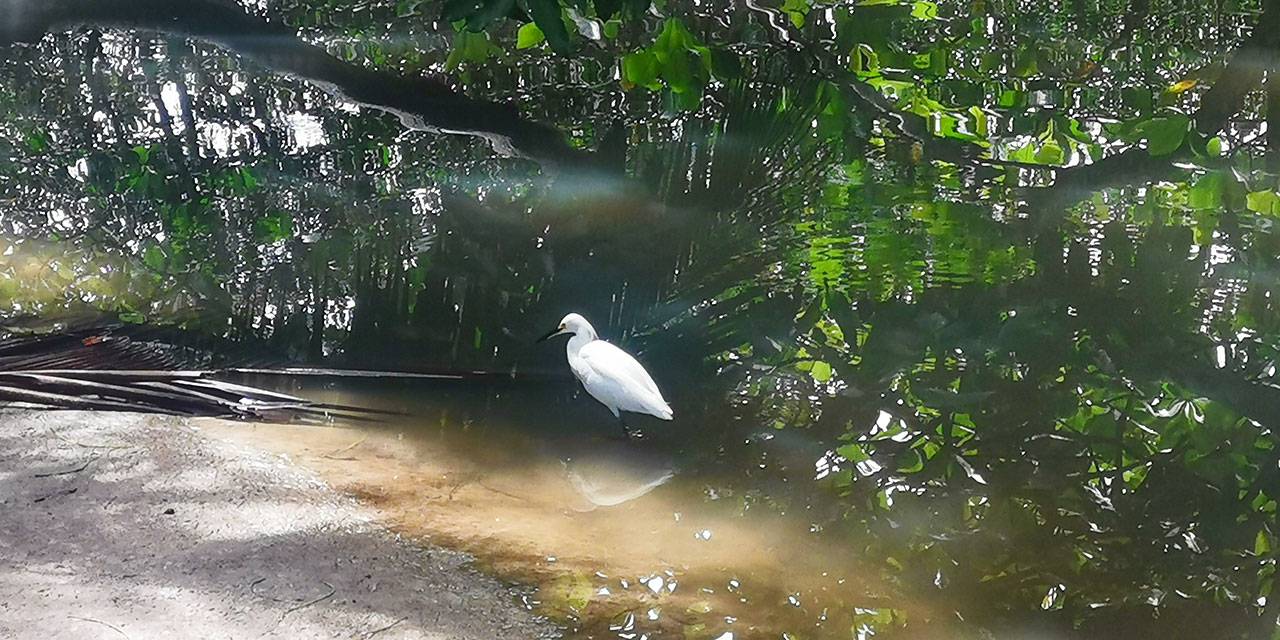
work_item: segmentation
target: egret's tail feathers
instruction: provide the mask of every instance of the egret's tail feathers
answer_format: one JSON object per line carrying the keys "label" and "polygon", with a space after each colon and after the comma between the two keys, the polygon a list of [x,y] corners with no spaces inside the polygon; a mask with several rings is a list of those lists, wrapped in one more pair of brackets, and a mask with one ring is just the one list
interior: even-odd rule
{"label": "egret's tail feathers", "polygon": [[637,398],[633,398],[631,403],[622,407],[624,410],[656,417],[663,420],[673,420],[673,411],[667,402],[658,394],[647,394]]}
{"label": "egret's tail feathers", "polygon": [[669,421],[673,419],[673,411],[668,404],[662,403],[660,407],[655,407],[653,414],[660,419]]}

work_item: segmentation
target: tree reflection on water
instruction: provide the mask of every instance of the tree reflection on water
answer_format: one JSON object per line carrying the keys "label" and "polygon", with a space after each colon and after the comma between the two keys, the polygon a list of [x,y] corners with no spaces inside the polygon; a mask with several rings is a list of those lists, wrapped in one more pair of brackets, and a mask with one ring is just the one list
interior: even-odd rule
{"label": "tree reflection on water", "polygon": [[704,426],[680,443],[743,497],[782,511],[810,511],[825,537],[859,550],[888,592],[852,594],[831,637],[1274,637],[1280,606],[1271,594],[1276,569],[1280,326],[1276,232],[1280,69],[1277,1],[1228,2],[1209,11],[1156,0],[1029,6],[1000,1],[662,5],[552,2],[417,3],[292,0],[247,8],[212,2],[5,1],[0,4],[7,53],[0,72],[0,307],[12,323],[107,317],[261,344],[274,360],[375,368],[557,372],[555,353],[529,350],[530,331],[576,309],[643,354],[690,421]]}

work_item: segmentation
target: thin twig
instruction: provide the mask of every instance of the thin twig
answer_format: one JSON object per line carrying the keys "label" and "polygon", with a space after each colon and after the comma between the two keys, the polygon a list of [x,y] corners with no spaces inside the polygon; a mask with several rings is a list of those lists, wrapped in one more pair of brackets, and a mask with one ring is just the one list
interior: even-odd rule
{"label": "thin twig", "polygon": [[78,488],[73,487],[73,488],[58,491],[33,500],[33,504],[42,502],[50,498],[55,497],[74,494],[78,491]]}
{"label": "thin twig", "polygon": [[337,455],[351,450],[363,443],[368,439],[368,435],[347,446],[322,455],[325,458],[337,460],[357,460],[353,457],[337,457]]}
{"label": "thin twig", "polygon": [[467,479],[453,484],[450,489],[447,495],[447,500],[452,501],[456,493],[463,487],[474,481]]}
{"label": "thin twig", "polygon": [[364,636],[364,640],[368,640],[378,634],[391,629],[407,619],[407,617],[403,617],[385,626],[370,632]]}
{"label": "thin twig", "polygon": [[491,492],[508,497],[522,501],[528,500],[526,497],[517,495],[497,488],[492,487],[484,483],[479,483],[479,486]]}
{"label": "thin twig", "polygon": [[131,637],[119,628],[109,623],[99,620],[90,618],[71,615],[67,615],[66,618],[94,623],[108,627],[125,638]]}
{"label": "thin twig", "polygon": [[77,473],[83,471],[98,458],[97,457],[91,458],[78,468],[57,472],[34,474],[33,477],[38,478],[46,478]]}
{"label": "thin twig", "polygon": [[[289,614],[318,603],[331,597],[336,594],[336,589],[333,585],[322,581],[322,583],[329,588],[329,592],[321,596],[300,604],[291,607],[282,613],[273,626],[261,636],[264,637],[273,633],[284,621]],[[261,578],[251,583],[250,590],[252,591],[254,586],[267,578]],[[260,596],[265,597],[277,602],[282,602],[283,600],[268,596]],[[259,595],[255,591],[255,595]]]}
{"label": "thin twig", "polygon": [[311,606],[329,598],[336,594],[336,588],[331,584],[322,581],[322,583],[330,589],[329,593],[293,607],[289,608],[282,616],[282,618],[295,611]]}

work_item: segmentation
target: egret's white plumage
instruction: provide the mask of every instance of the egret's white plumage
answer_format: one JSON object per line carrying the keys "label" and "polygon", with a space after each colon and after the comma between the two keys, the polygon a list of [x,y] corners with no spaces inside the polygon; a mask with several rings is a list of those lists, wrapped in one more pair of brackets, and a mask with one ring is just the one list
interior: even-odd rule
{"label": "egret's white plumage", "polygon": [[571,313],[563,318],[558,328],[545,337],[572,333],[566,349],[570,368],[589,394],[608,408],[615,417],[620,417],[620,411],[648,414],[664,420],[672,420],[673,413],[650,375],[636,359],[618,347],[599,339],[592,325],[579,314]]}

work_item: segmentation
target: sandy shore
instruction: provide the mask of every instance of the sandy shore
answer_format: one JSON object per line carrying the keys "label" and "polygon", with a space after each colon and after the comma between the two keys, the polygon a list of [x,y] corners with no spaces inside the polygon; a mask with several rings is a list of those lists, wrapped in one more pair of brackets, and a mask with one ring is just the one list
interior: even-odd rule
{"label": "sandy shore", "polygon": [[311,473],[267,452],[206,436],[183,419],[143,415],[0,410],[0,638],[30,639],[159,638],[279,638],[478,639],[555,637],[555,629],[518,606],[515,595],[503,585],[470,569],[467,555],[408,544],[376,523],[370,509],[332,490]]}

